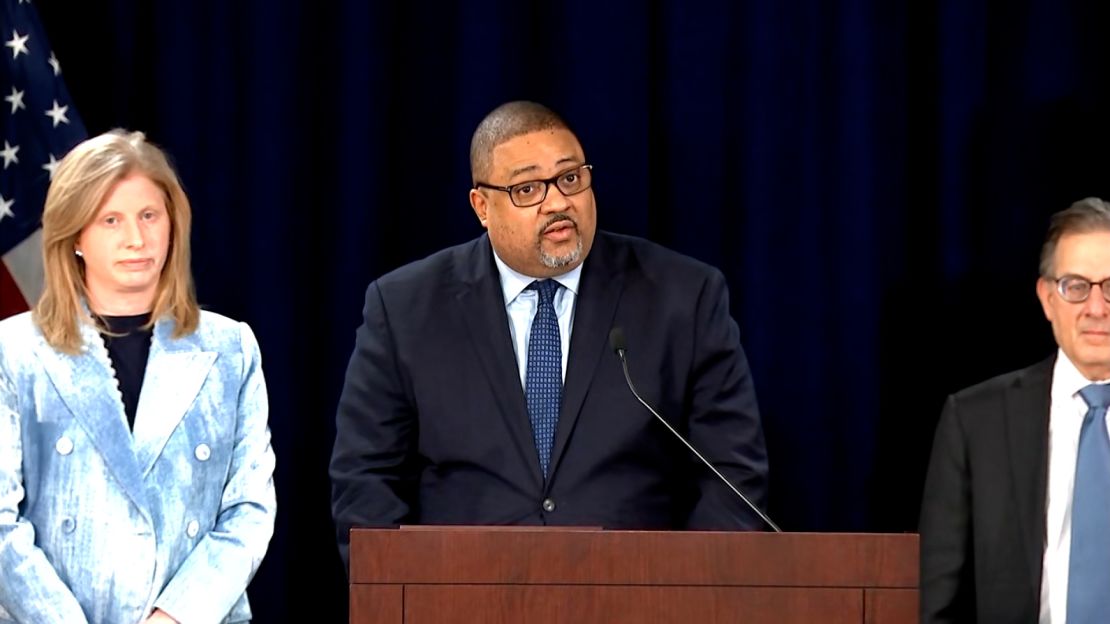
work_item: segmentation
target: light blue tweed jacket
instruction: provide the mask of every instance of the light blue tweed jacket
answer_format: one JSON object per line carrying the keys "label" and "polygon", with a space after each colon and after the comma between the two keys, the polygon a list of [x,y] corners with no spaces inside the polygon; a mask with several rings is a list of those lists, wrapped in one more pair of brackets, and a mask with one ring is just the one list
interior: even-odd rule
{"label": "light blue tweed jacket", "polygon": [[186,623],[247,622],[251,617],[245,590],[265,554],[273,529],[276,504],[272,477],[275,461],[267,425],[268,403],[257,343],[248,325],[204,311],[197,332],[180,339],[172,339],[173,321],[161,320],[155,324],[133,432],[129,432],[123,406],[106,348],[94,327],[82,322],[84,347],[78,356],[63,354],[47,344],[27,313],[0,322],[0,622],[131,624],[138,622],[157,606]]}

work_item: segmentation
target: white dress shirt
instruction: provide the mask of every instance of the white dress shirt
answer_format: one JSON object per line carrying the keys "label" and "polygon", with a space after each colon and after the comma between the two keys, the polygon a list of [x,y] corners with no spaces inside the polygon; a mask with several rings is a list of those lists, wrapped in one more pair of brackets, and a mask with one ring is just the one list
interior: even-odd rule
{"label": "white dress shirt", "polygon": [[[525,384],[528,347],[532,323],[538,307],[539,295],[537,291],[526,289],[532,282],[542,278],[529,277],[514,270],[504,263],[494,250],[495,262],[499,272],[514,350],[516,355],[522,388]],[[565,382],[571,332],[582,266],[580,263],[576,268],[562,275],[552,278],[564,287],[554,294],[553,305],[558,318],[561,348],[562,377]]]}
{"label": "white dress shirt", "polygon": [[1040,624],[1065,624],[1071,538],[1071,523],[1072,503],[1080,430],[1089,406],[1077,392],[1093,382],[1084,377],[1061,350],[1058,354],[1052,375],[1048,454],[1048,483],[1046,495],[1046,540],[1042,566]]}

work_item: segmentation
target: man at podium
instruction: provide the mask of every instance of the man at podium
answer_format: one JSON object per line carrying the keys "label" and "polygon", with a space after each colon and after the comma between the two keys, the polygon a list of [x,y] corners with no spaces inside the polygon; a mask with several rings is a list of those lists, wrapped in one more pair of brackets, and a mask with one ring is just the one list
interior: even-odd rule
{"label": "man at podium", "polygon": [[647,400],[756,506],[764,504],[768,463],[753,384],[735,321],[730,317],[727,287],[720,271],[641,239],[597,231],[592,169],[575,134],[561,118],[543,105],[513,101],[494,110],[479,125],[472,138],[470,203],[486,234],[396,270],[370,284],[337,412],[337,436],[330,467],[333,513],[345,565],[350,528],[406,524],[577,525],[639,529],[760,529],[763,522],[636,400],[625,381],[620,361],[608,344],[611,330],[623,332],[631,377]]}

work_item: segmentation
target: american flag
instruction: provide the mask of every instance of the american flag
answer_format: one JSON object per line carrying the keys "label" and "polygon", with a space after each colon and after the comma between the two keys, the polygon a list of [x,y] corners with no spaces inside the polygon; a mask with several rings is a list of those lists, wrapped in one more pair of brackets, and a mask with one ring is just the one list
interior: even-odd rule
{"label": "american flag", "polygon": [[35,9],[28,0],[0,0],[0,90],[3,100],[0,110],[0,129],[0,257],[0,319],[25,310],[36,301],[42,289],[41,218],[46,191],[55,166],[67,151],[87,135],[61,78],[60,64],[51,50]]}

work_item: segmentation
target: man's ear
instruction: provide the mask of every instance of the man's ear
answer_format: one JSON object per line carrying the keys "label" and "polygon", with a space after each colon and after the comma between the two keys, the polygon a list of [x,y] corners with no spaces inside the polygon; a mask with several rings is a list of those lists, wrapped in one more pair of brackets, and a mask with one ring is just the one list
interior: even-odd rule
{"label": "man's ear", "polygon": [[474,211],[482,226],[488,229],[488,204],[487,197],[478,189],[471,189],[469,193],[469,201]]}
{"label": "man's ear", "polygon": [[1042,306],[1043,311],[1047,320],[1051,322],[1054,320],[1054,311],[1050,304],[1051,299],[1055,294],[1055,284],[1042,276],[1037,280],[1036,287],[1037,296]]}

